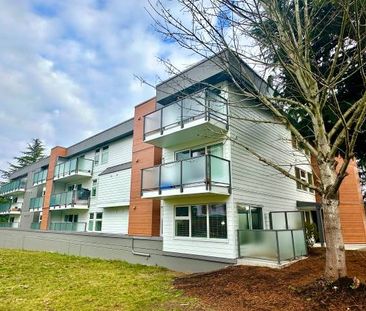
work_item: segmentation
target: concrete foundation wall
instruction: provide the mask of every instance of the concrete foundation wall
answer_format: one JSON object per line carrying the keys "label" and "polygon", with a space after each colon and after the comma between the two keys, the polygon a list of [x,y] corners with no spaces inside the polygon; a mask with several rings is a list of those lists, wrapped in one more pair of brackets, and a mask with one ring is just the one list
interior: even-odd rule
{"label": "concrete foundation wall", "polygon": [[206,257],[201,257],[195,256],[192,258],[180,257],[180,254],[166,253],[162,252],[162,239],[158,237],[134,237],[125,235],[119,235],[87,233],[73,233],[12,229],[0,228],[0,248],[5,248],[26,250],[54,252],[71,255],[118,260],[124,260],[130,263],[135,263],[154,266],[161,266],[173,270],[181,272],[205,272],[220,269],[233,263],[223,260],[221,261],[217,258],[213,259]]}

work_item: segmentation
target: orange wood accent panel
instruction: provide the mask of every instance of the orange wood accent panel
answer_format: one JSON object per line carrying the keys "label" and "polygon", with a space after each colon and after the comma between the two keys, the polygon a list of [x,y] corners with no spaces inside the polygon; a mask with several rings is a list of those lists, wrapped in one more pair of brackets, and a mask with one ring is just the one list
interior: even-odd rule
{"label": "orange wood accent panel", "polygon": [[[349,165],[347,171],[347,176],[345,177],[339,190],[341,230],[342,228],[343,238],[345,243],[366,243],[366,218],[358,170],[356,161],[352,160]],[[313,170],[315,175],[319,175],[319,170],[316,161],[313,157],[312,162]],[[337,157],[336,159],[338,163],[337,165],[338,169],[343,162],[342,157]],[[317,193],[316,198],[317,203],[321,203],[321,198]]]}
{"label": "orange wood accent panel", "polygon": [[[357,164],[355,160],[352,160],[349,165],[347,171],[347,175],[343,181],[339,191],[340,207],[340,215],[343,235],[345,243],[366,243],[366,218],[358,170]],[[338,163],[338,167],[343,163],[343,159],[339,156],[337,159]]]}
{"label": "orange wood accent panel", "polygon": [[49,217],[49,208],[50,200],[53,188],[53,182],[55,166],[56,166],[58,157],[61,156],[66,156],[67,154],[67,149],[63,147],[57,146],[53,148],[52,148],[51,152],[46,183],[46,187],[42,210],[42,219],[40,229],[42,230],[46,230],[48,229]]}
{"label": "orange wood accent panel", "polygon": [[152,145],[146,144],[143,141],[143,126],[144,120],[143,116],[151,112],[156,110],[156,102],[154,98],[135,107],[132,157],[130,201],[129,214],[129,235],[148,236],[160,236],[160,200],[142,199],[141,196],[141,170],[161,163],[161,149]]}

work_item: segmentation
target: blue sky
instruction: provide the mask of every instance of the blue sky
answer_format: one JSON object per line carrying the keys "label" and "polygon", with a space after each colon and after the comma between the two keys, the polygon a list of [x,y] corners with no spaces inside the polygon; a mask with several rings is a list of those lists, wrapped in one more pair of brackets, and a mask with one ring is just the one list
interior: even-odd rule
{"label": "blue sky", "polygon": [[123,0],[2,0],[0,6],[0,168],[7,168],[7,162],[19,153],[32,138],[40,138],[48,148],[57,145],[68,146],[131,117],[135,105],[155,95],[154,89],[146,85],[142,85],[134,76],[141,76],[154,85],[167,76],[164,66],[157,59],[162,56],[169,59],[173,64],[182,69],[198,60],[196,56],[163,39],[153,30],[152,21],[146,10],[148,2],[144,0],[127,1]]}

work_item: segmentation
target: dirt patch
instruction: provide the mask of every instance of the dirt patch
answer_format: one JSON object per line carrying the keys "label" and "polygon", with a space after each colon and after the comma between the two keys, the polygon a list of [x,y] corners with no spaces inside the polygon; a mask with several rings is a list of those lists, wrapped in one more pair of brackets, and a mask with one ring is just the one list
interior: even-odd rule
{"label": "dirt patch", "polygon": [[[175,279],[175,287],[184,291],[187,295],[198,298],[208,309],[221,310],[282,310],[286,311],[319,310],[366,310],[366,256],[366,252],[352,251],[347,251],[348,274],[352,278],[344,278],[333,284],[328,284],[321,279],[324,268],[325,256],[323,249],[313,249],[309,258],[298,262],[282,270],[257,267],[241,266],[234,266],[214,272],[202,274],[194,274]],[[354,275],[360,280],[360,284],[357,288],[351,289]]]}

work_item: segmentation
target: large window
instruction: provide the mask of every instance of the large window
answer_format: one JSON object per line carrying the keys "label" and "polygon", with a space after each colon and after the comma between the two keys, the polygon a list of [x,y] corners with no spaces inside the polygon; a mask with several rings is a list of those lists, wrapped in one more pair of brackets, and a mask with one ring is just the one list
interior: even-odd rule
{"label": "large window", "polygon": [[175,236],[180,237],[207,238],[227,239],[227,233],[226,204],[213,204],[209,205],[202,205],[180,206],[175,207]]}
{"label": "large window", "polygon": [[91,213],[89,214],[88,231],[102,231],[102,223],[103,213]]}
{"label": "large window", "polygon": [[[305,171],[301,169],[296,167],[295,170],[295,176],[299,179],[312,185],[314,184],[313,175],[314,174]],[[296,183],[297,189],[311,192],[312,194],[314,191],[314,190],[307,187],[299,182]]]}
{"label": "large window", "polygon": [[206,154],[210,154],[219,157],[223,158],[223,145],[224,144],[220,143],[219,144],[211,145],[192,149],[180,151],[175,153],[175,157],[176,161],[182,160],[195,157],[202,156]]}

